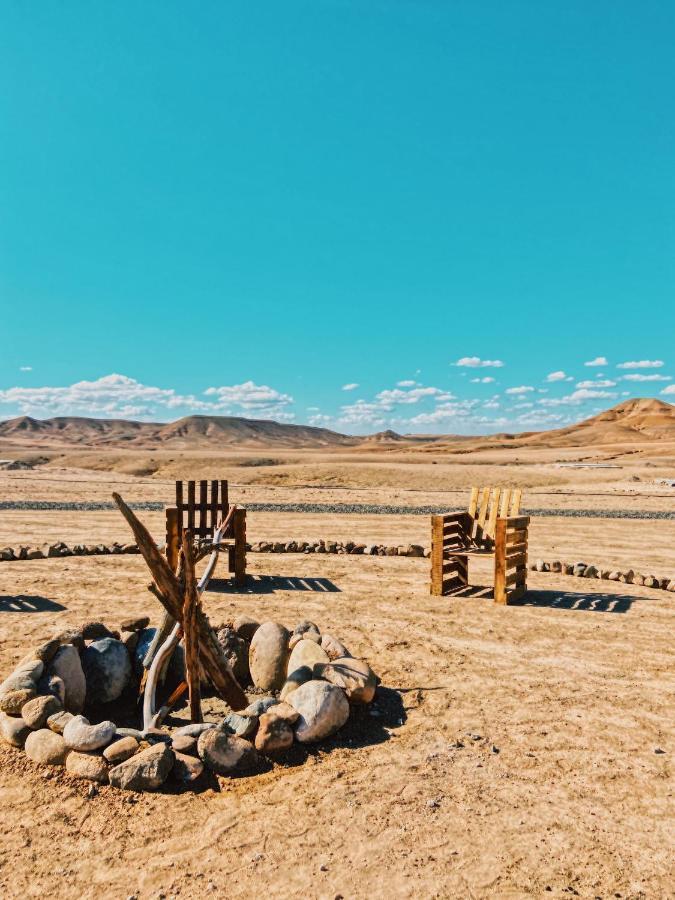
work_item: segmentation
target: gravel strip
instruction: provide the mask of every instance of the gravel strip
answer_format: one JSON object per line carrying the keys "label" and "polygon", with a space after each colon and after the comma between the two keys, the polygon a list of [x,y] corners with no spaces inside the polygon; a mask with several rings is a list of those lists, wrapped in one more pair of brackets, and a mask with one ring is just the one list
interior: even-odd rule
{"label": "gravel strip", "polygon": [[[281,512],[318,514],[325,513],[347,515],[428,515],[449,512],[447,505],[401,506],[369,504],[275,503],[247,503],[245,508],[252,512]],[[592,509],[547,509],[524,508],[520,514],[536,517],[570,517],[587,518],[653,520],[675,520],[675,511],[604,510]],[[117,509],[114,503],[106,501],[75,501],[69,502],[47,501],[0,501],[0,510],[51,511],[105,511]],[[129,503],[132,509],[142,511],[162,511],[166,504],[157,501]]]}

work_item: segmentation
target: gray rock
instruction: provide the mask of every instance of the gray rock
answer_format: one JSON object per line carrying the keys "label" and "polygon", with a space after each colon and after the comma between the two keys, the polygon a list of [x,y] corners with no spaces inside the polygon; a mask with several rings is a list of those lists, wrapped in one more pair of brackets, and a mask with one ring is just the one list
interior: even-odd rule
{"label": "gray rock", "polygon": [[240,685],[246,685],[250,684],[249,659],[249,643],[233,629],[227,626],[222,626],[216,633],[216,637],[223,653],[235,676]]}
{"label": "gray rock", "polygon": [[234,629],[239,636],[250,643],[255,633],[260,626],[258,622],[251,618],[245,615],[240,615],[234,619],[233,626]]}
{"label": "gray rock", "polygon": [[140,616],[142,617],[131,618],[123,620],[120,624],[120,630],[123,632],[139,632],[146,628],[149,624],[149,616]]}
{"label": "gray rock", "polygon": [[235,772],[246,771],[255,765],[257,757],[253,744],[243,738],[229,734],[219,729],[213,729],[205,732],[199,737],[198,744],[199,756],[207,767],[216,774],[229,775]]}
{"label": "gray rock", "polygon": [[102,748],[111,743],[116,734],[116,724],[111,721],[106,721],[93,725],[81,714],[72,718],[64,728],[63,736],[66,744],[69,748],[81,752],[88,752]]}
{"label": "gray rock", "polygon": [[62,708],[65,701],[65,685],[62,679],[58,676],[54,674],[45,673],[39,680],[37,684],[38,695],[50,695],[58,699]]}
{"label": "gray rock", "polygon": [[116,740],[103,750],[103,756],[108,763],[112,766],[118,765],[131,757],[138,751],[139,743],[133,736],[127,736]]}
{"label": "gray rock", "polygon": [[122,642],[109,636],[91,643],[82,654],[81,660],[86,680],[86,697],[88,705],[97,705],[111,702],[119,698],[131,680],[131,665],[126,647]]}
{"label": "gray rock", "polygon": [[599,572],[597,568],[593,564],[586,567],[584,572],[583,577],[588,578],[598,578]]}
{"label": "gray rock", "polygon": [[319,741],[333,734],[346,723],[349,717],[349,703],[342,689],[325,681],[312,680],[302,685],[290,694],[287,702],[300,714],[295,730],[296,738],[302,743]]}
{"label": "gray rock", "polygon": [[175,735],[186,735],[192,737],[199,737],[204,732],[217,727],[216,723],[192,723],[178,728],[172,733]]}
{"label": "gray rock", "polygon": [[269,710],[273,706],[279,703],[280,701],[273,697],[263,697],[252,702],[241,714],[245,716],[254,716],[258,717]]}
{"label": "gray rock", "polygon": [[24,705],[29,701],[35,697],[37,692],[35,687],[28,687],[14,690],[10,690],[0,695],[0,711],[11,716],[19,716]]}
{"label": "gray rock", "polygon": [[73,751],[69,753],[66,762],[66,771],[70,774],[80,778],[103,784],[108,783],[108,764],[100,755],[90,754]]}
{"label": "gray rock", "polygon": [[253,737],[258,726],[258,721],[257,717],[249,716],[245,716],[235,713],[229,713],[222,721],[219,726],[220,729],[232,734],[245,738]]}
{"label": "gray rock", "polygon": [[41,661],[46,665],[51,661],[61,645],[59,639],[50,639],[37,647],[35,651],[35,657]]}
{"label": "gray rock", "polygon": [[27,757],[37,763],[48,765],[63,765],[69,752],[63,737],[48,729],[42,729],[32,732],[27,736],[24,749]]}
{"label": "gray rock", "polygon": [[368,704],[373,700],[377,684],[377,678],[366,662],[362,660],[351,658],[341,658],[327,664],[317,664],[314,668],[314,676],[325,680],[344,690],[348,700],[352,703]]}
{"label": "gray rock", "polygon": [[255,686],[265,690],[279,690],[285,681],[289,634],[285,627],[277,623],[269,621],[261,625],[257,630],[251,642],[249,660],[251,677]]}
{"label": "gray rock", "polygon": [[320,644],[321,637],[320,630],[316,624],[308,620],[304,620],[294,627],[293,635],[300,635],[302,638],[314,641]]}
{"label": "gray rock", "polygon": [[321,646],[326,652],[330,661],[339,658],[350,657],[351,653],[347,649],[341,641],[329,634],[323,634],[321,640]]}
{"label": "gray rock", "polygon": [[587,566],[584,562],[578,562],[574,564],[572,574],[577,577],[583,577]]}
{"label": "gray rock", "polygon": [[73,717],[73,714],[63,711],[61,711],[49,716],[47,720],[47,727],[54,732],[58,734],[63,734],[65,727]]}
{"label": "gray rock", "polygon": [[115,738],[131,737],[135,738],[139,742],[144,739],[142,731],[138,729],[127,727],[123,727],[117,726],[115,734]]}
{"label": "gray rock", "polygon": [[30,700],[22,707],[21,716],[27,725],[32,729],[37,730],[45,728],[47,723],[48,718],[52,715],[62,711],[62,703],[54,696],[48,695],[46,696],[38,696]]}
{"label": "gray rock", "polygon": [[21,717],[12,717],[0,712],[0,736],[4,741],[17,748],[23,748],[26,740],[31,730]]}
{"label": "gray rock", "polygon": [[86,641],[97,641],[106,638],[115,638],[119,639],[119,633],[112,632],[103,622],[93,621],[85,623],[80,630],[83,637]]}
{"label": "gray rock", "polygon": [[204,768],[204,764],[200,759],[190,755],[186,755],[179,752],[174,752],[175,759],[172,771],[172,777],[176,780],[183,783],[190,784],[199,778],[203,772]]}
{"label": "gray rock", "polygon": [[186,735],[177,735],[174,733],[172,740],[172,748],[176,754],[180,754],[194,757],[198,756],[198,738]]}
{"label": "gray rock", "polygon": [[157,743],[110,769],[108,774],[110,784],[121,789],[140,791],[148,791],[155,790],[161,786],[168,776],[173,766],[175,757],[170,747],[165,743]]}
{"label": "gray rock", "polygon": [[49,665],[48,672],[62,679],[65,686],[65,709],[74,714],[82,713],[84,706],[87,685],[77,649],[72,644],[64,644],[57,652]]}

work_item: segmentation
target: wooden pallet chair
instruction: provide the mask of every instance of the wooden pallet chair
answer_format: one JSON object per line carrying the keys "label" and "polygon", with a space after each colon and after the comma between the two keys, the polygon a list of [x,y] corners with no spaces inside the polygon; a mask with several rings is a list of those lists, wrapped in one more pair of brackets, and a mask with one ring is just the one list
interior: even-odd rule
{"label": "wooden pallet chair", "polygon": [[200,481],[176,481],[176,504],[166,508],[166,555],[174,571],[177,564],[184,528],[193,535],[198,548],[209,549],[216,527],[230,515],[230,519],[219,546],[219,550],[228,554],[228,571],[234,575],[234,584],[238,587],[244,586],[246,578],[246,510],[229,504],[227,480]]}
{"label": "wooden pallet chair", "polygon": [[520,515],[521,493],[520,489],[482,488],[473,487],[467,511],[432,516],[431,565],[431,594],[438,596],[457,594],[469,585],[468,571],[469,559],[474,557],[494,556],[494,601],[503,604],[514,603],[526,594],[529,517]]}

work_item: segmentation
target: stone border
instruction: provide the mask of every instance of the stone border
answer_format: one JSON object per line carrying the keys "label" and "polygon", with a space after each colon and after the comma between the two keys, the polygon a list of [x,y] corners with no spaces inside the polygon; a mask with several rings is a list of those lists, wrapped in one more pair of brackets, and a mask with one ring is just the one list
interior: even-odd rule
{"label": "stone border", "polygon": [[665,577],[659,577],[652,574],[645,575],[632,569],[622,570],[581,562],[569,563],[558,560],[550,561],[539,559],[529,566],[532,571],[543,573],[557,573],[582,578],[597,579],[637,585],[671,592],[675,592],[675,578]]}
{"label": "stone border", "polygon": [[[364,544],[352,541],[345,542],[330,540],[302,541],[291,540],[287,541],[262,541],[246,545],[247,552],[274,553],[305,553],[392,556],[403,556],[417,558],[430,558],[430,549],[417,544],[399,545]],[[76,544],[71,547],[63,542],[59,541],[38,546],[21,545],[17,548],[8,547],[0,548],[0,561],[18,561],[76,556],[101,555],[138,554],[139,550],[135,543],[122,544],[115,542],[110,545],[100,544],[92,545]]]}
{"label": "stone border", "polygon": [[301,621],[292,632],[274,621],[259,623],[244,615],[216,631],[224,661],[246,685],[252,684],[255,699],[241,712],[230,712],[217,721],[185,725],[168,730],[161,721],[145,730],[123,727],[109,720],[93,724],[82,715],[88,697],[104,705],[119,699],[133,684],[134,661],[138,642],[149,621],[147,616],[120,622],[120,631],[112,631],[101,622],[89,622],[80,628],[62,632],[29,651],[0,686],[0,740],[21,751],[34,763],[64,768],[68,774],[88,781],[134,791],[157,790],[169,777],[189,787],[204,773],[225,776],[262,772],[265,765],[298,744],[317,744],[339,732],[358,705],[377,717],[381,712],[373,704],[379,680],[366,661],[352,656],[344,644],[309,621]]}

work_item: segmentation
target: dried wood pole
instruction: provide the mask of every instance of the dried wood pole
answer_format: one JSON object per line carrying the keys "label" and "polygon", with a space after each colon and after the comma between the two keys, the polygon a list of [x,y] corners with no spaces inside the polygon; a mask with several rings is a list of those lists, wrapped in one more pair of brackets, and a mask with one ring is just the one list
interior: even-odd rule
{"label": "dried wood pole", "polygon": [[191,721],[195,723],[202,722],[200,687],[199,638],[197,623],[197,615],[200,599],[198,594],[195,573],[195,564],[192,534],[187,530],[183,533],[182,542],[182,547],[185,569],[185,598],[183,608],[183,631],[185,651],[186,678],[188,686]]}
{"label": "dried wood pole", "polygon": [[[129,508],[119,494],[113,492],[113,499],[131,528],[140,551],[153,577],[153,583],[149,588],[176,623],[178,627],[182,627],[184,598],[181,584],[145,527]],[[195,617],[196,625],[195,630],[198,636],[198,658],[205,674],[211,682],[218,695],[235,710],[244,708],[247,704],[247,698],[229,668],[213,631],[202,608],[197,608]]]}

